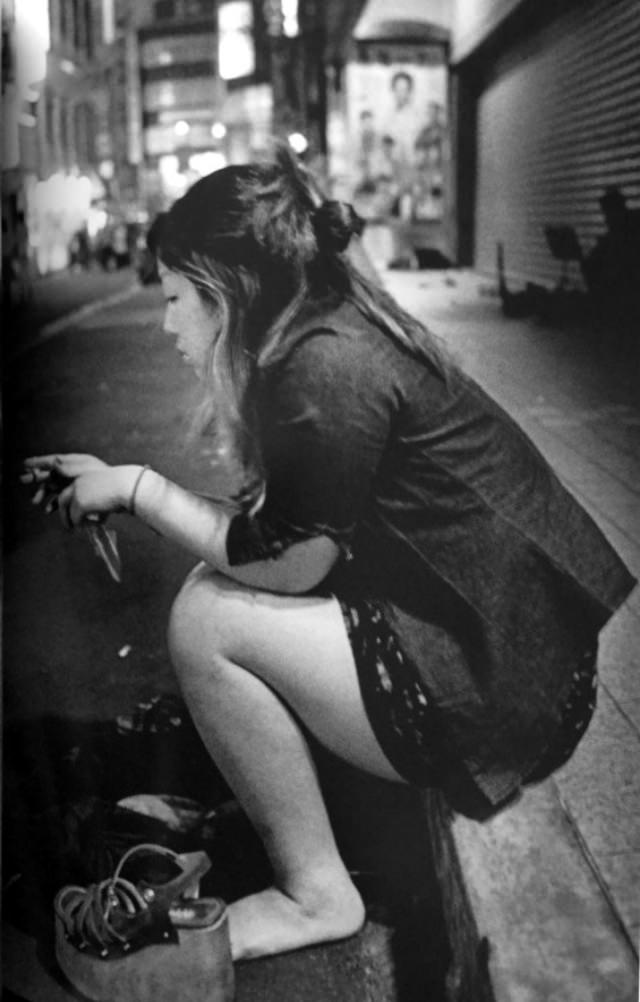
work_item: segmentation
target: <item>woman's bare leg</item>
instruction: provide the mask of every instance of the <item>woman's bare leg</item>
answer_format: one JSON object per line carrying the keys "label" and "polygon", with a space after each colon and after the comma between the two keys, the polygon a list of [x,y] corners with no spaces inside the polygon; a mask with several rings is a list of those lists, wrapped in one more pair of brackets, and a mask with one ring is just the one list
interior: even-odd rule
{"label": "woman's bare leg", "polygon": [[356,673],[339,605],[334,599],[279,596],[250,591],[199,567],[189,578],[174,605],[169,631],[170,649],[182,689],[203,740],[263,840],[274,870],[275,887],[230,904],[229,915],[233,958],[237,959],[275,953],[350,935],[361,926],[364,916],[363,904],[338,853],[300,718],[322,743],[352,763],[387,779],[399,780],[375,740],[363,708]]}

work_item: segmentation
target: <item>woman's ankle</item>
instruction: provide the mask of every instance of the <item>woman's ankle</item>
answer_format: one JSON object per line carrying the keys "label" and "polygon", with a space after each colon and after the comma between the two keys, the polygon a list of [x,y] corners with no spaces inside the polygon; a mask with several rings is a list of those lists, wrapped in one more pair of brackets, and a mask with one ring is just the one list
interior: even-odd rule
{"label": "woman's ankle", "polygon": [[229,907],[229,914],[232,954],[234,960],[250,959],[294,950],[350,937],[360,930],[365,920],[365,908],[357,889],[350,881],[339,893],[335,887],[323,894],[315,889],[311,892],[306,891],[294,897],[275,887],[232,903]]}
{"label": "woman's ankle", "polygon": [[293,881],[285,881],[277,888],[298,907],[303,915],[312,918],[330,914],[343,915],[365,913],[360,894],[351,879],[346,868],[342,873],[333,869],[327,871],[321,870],[305,873],[300,879]]}

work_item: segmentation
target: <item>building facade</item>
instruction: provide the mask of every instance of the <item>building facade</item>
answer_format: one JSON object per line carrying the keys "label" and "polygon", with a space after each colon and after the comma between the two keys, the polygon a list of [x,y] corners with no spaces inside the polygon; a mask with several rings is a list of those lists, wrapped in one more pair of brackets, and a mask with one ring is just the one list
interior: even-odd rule
{"label": "building facade", "polygon": [[[35,119],[27,99],[36,95],[24,92],[18,72],[18,31],[14,0],[2,0],[1,13],[2,43],[1,58],[2,144],[2,303],[4,308],[22,300],[27,293],[29,262],[26,216],[27,210],[24,180],[25,174],[21,154],[21,139],[25,129],[31,129]],[[28,149],[30,156],[35,156],[32,144]],[[22,274],[26,266],[27,274]]]}
{"label": "building facade", "polygon": [[163,208],[197,178],[231,161],[246,161],[267,145],[272,129],[273,106],[264,5],[257,0],[148,0],[136,7],[142,138],[142,200],[151,213]]}
{"label": "building facade", "polygon": [[[48,46],[44,78],[35,85],[38,94],[33,136],[37,151],[37,182],[32,176],[27,179],[29,211],[28,218],[29,236],[37,272],[43,273],[65,267],[69,259],[69,249],[74,233],[83,228],[95,229],[100,226],[109,191],[105,183],[110,177],[110,167],[105,168],[98,141],[101,126],[102,64],[105,48],[103,43],[101,9],[94,0],[48,0]],[[23,143],[23,165],[30,161]]]}
{"label": "building facade", "polygon": [[13,61],[7,61],[7,88],[3,87],[3,120],[12,138],[3,162],[3,221],[18,206],[20,229],[27,247],[26,256],[34,276],[63,268],[69,263],[69,250],[75,234],[85,230],[89,238],[100,230],[112,212],[134,211],[136,189],[127,142],[128,116],[128,88],[124,34],[117,29],[114,0],[36,0],[16,4],[3,0],[3,46]]}
{"label": "building facade", "polygon": [[[625,196],[631,209],[640,207],[640,5],[634,0],[567,0],[561,4],[543,0],[455,0],[451,58],[455,93],[456,189],[459,261],[489,275],[495,275],[497,244],[504,247],[507,274],[517,282],[535,282],[550,287],[558,282],[562,264],[552,255],[546,231],[548,227],[572,227],[584,249],[591,246],[604,227],[599,201],[604,189],[615,185]],[[579,267],[573,260],[570,280],[580,285]]]}
{"label": "building facade", "polygon": [[216,110],[220,99],[216,57],[217,41],[215,5],[205,0],[157,0],[144,13],[138,12],[137,36],[138,70],[142,132],[142,168],[141,193],[143,201],[152,212],[163,208],[167,202],[183,193],[190,180],[199,173],[197,166],[204,158],[210,161],[218,146],[211,131],[217,119]]}

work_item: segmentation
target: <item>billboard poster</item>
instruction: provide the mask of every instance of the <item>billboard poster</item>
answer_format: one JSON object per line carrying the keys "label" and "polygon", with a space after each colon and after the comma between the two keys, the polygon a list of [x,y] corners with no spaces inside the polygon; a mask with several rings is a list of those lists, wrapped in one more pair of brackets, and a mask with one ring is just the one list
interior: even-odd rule
{"label": "billboard poster", "polygon": [[347,123],[349,136],[347,157],[352,200],[355,208],[364,219],[382,221],[395,217],[414,222],[437,222],[443,220],[445,209],[445,174],[448,163],[447,76],[445,62],[429,64],[400,61],[350,63],[347,68]]}

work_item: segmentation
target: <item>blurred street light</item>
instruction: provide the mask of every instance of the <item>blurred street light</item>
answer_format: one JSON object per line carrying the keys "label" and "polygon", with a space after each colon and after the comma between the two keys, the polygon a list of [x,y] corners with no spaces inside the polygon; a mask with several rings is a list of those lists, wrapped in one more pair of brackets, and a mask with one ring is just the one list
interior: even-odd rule
{"label": "blurred street light", "polygon": [[221,122],[215,122],[211,128],[211,134],[213,138],[217,140],[223,140],[227,133],[227,129],[225,125]]}
{"label": "blurred street light", "polygon": [[309,144],[307,138],[301,133],[295,132],[288,135],[288,141],[293,150],[298,154],[303,154],[307,149]]}
{"label": "blurred street light", "polygon": [[174,126],[174,131],[176,135],[180,137],[184,137],[188,134],[190,130],[190,126],[188,122],[182,119],[176,122]]}
{"label": "blurred street light", "polygon": [[98,174],[105,180],[111,180],[114,176],[114,162],[110,159],[106,159],[99,162]]}
{"label": "blurred street light", "polygon": [[216,151],[204,151],[190,156],[188,163],[189,169],[195,172],[201,176],[204,176],[226,166],[227,160],[223,153]]}
{"label": "blurred street light", "polygon": [[285,37],[297,37],[299,33],[298,10],[298,0],[282,0],[283,29]]}

